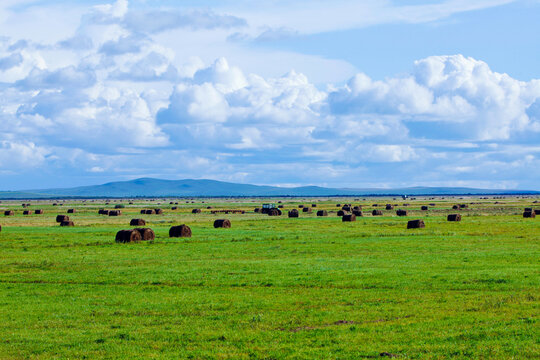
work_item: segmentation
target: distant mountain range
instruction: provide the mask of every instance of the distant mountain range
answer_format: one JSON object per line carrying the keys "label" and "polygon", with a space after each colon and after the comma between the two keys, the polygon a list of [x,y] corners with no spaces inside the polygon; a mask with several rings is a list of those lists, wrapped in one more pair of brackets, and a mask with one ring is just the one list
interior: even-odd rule
{"label": "distant mountain range", "polygon": [[0,192],[0,199],[22,199],[72,197],[86,198],[103,197],[121,198],[130,197],[266,197],[289,196],[367,196],[390,195],[476,195],[487,194],[491,195],[514,194],[540,194],[540,191],[502,190],[464,188],[432,187],[418,187],[391,189],[355,189],[347,188],[341,189],[312,186],[296,187],[281,187],[231,183],[212,180],[164,180],[148,178],[143,178],[134,180],[119,182],[113,182],[101,185],[67,188],[19,191],[8,191]]}

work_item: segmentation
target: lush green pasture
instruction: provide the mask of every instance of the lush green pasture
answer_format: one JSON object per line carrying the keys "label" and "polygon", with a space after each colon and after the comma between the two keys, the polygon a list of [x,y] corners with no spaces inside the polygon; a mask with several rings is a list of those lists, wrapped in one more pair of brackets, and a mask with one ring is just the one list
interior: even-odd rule
{"label": "lush green pasture", "polygon": [[[480,200],[471,198],[408,200],[410,215],[406,218],[395,217],[395,211],[384,211],[384,203],[404,203],[399,199],[337,199],[317,201],[317,209],[332,210],[328,217],[302,213],[298,219],[253,214],[253,209],[261,200],[208,200],[169,206],[169,201],[139,201],[126,206],[121,217],[98,216],[97,208],[114,208],[97,202],[69,202],[59,207],[47,202],[34,202],[30,209],[43,208],[46,214],[23,216],[20,201],[0,203],[0,359],[125,359],[129,358],[202,359],[344,359],[381,358],[383,352],[410,359],[479,358],[484,359],[540,359],[540,219],[523,219],[523,207],[532,205],[533,199]],[[153,243],[115,244],[115,232],[128,227],[130,218],[142,217],[158,235]],[[336,215],[336,202],[362,204],[367,215],[352,223],[343,223]],[[168,239],[170,225],[186,223],[194,230],[192,239]],[[55,222],[55,215],[74,207],[75,228],[61,228]],[[207,205],[220,209],[246,209],[245,215],[210,215]],[[232,221],[232,229],[213,229],[213,219],[226,217]],[[426,223],[426,229],[406,230],[407,219],[421,219]],[[164,215],[139,215],[140,208],[164,208]],[[314,201],[283,199],[286,210]],[[464,216],[461,223],[446,222],[446,214],[459,212]],[[449,210],[454,203],[478,202],[461,211]],[[371,217],[374,202],[383,208],[384,217]],[[15,209],[16,216],[2,216],[5,209]],[[191,215],[191,208],[203,208],[203,214]],[[435,203],[428,211],[420,211],[420,205]]]}

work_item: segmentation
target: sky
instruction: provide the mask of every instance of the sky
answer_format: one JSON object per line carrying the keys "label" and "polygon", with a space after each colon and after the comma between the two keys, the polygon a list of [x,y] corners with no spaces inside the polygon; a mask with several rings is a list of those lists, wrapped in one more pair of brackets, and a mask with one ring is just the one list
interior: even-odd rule
{"label": "sky", "polygon": [[244,183],[285,186],[311,185],[357,188],[391,188],[411,186],[462,186],[479,188],[540,190],[540,9],[540,0],[334,0],[257,1],[253,0],[103,0],[99,1],[33,0],[1,0],[0,5],[0,191],[88,185],[146,177],[169,179],[210,179]]}

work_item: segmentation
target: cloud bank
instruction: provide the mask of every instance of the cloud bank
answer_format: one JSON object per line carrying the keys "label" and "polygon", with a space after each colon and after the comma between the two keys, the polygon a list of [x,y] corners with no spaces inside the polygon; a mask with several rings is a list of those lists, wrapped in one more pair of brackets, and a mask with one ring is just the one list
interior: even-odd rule
{"label": "cloud bank", "polygon": [[172,31],[213,31],[224,29],[231,35],[248,25],[244,18],[210,11],[189,11],[131,10],[126,0],[120,0],[115,3],[94,7],[84,14],[76,31],[53,44],[40,43],[26,39],[0,38],[0,166],[3,176],[14,184],[31,175],[54,182],[61,178],[118,179],[152,176],[167,178],[209,178],[265,184],[315,184],[337,186],[378,187],[420,185],[539,188],[532,180],[540,175],[540,80],[519,81],[505,74],[495,72],[483,61],[460,55],[433,56],[415,61],[409,73],[378,81],[360,72],[343,84],[314,84],[306,75],[293,70],[279,77],[267,77],[245,71],[225,58],[218,58],[209,64],[194,56],[187,62],[180,62],[176,47],[156,40],[154,36]]}

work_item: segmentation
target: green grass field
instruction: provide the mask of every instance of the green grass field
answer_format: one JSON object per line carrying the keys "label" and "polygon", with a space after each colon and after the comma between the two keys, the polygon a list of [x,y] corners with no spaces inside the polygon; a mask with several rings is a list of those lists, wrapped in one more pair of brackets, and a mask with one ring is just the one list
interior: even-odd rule
{"label": "green grass field", "polygon": [[[533,199],[481,200],[477,198],[409,201],[409,217],[401,218],[383,208],[384,216],[372,217],[372,204],[404,203],[393,199],[355,200],[347,199],[317,201],[317,209],[332,210],[328,217],[300,213],[300,218],[270,217],[252,212],[262,200],[205,200],[205,204],[180,202],[180,210],[170,211],[172,204],[142,201],[126,206],[120,218],[96,215],[103,204],[75,202],[53,207],[49,202],[34,202],[30,209],[43,208],[46,214],[23,216],[21,202],[1,202],[0,211],[0,359],[384,359],[383,352],[405,359],[475,358],[480,359],[540,359],[540,218],[524,219],[521,214],[525,206],[531,207]],[[156,241],[131,244],[115,244],[116,231],[129,228],[129,219],[143,217],[156,234]],[[366,216],[345,224],[336,215],[336,202],[362,204]],[[55,222],[55,214],[65,214],[69,207],[77,208],[74,228],[60,228]],[[185,223],[192,228],[193,237],[188,239],[168,238],[169,226]],[[210,215],[207,206],[247,210],[245,215]],[[226,217],[232,221],[232,229],[213,229],[213,220]],[[424,219],[426,229],[406,230],[408,219]],[[309,200],[283,200],[286,210],[314,202]],[[164,215],[139,215],[140,208],[164,208]],[[453,203],[479,202],[462,211],[450,210]],[[458,212],[464,216],[460,223],[446,222],[446,215]],[[420,211],[420,204],[437,203],[429,211]],[[5,209],[16,210],[16,216],[2,216]],[[203,208],[203,214],[191,215],[191,208]]]}

